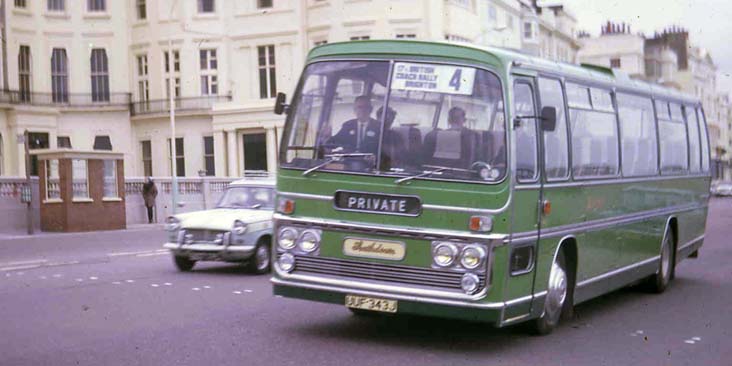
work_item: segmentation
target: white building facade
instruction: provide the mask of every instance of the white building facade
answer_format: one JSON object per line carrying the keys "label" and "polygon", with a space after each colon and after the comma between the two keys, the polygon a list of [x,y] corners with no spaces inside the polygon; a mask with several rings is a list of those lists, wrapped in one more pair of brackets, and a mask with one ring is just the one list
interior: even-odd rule
{"label": "white building facade", "polygon": [[[467,42],[525,50],[563,61],[574,61],[578,45],[574,33],[574,18],[560,7],[542,8],[528,0],[202,0],[44,0],[4,0],[4,5],[2,90],[0,100],[0,176],[21,176],[25,174],[24,151],[17,137],[27,130],[31,135],[31,148],[110,149],[124,154],[126,176],[171,176],[172,159],[176,158],[178,176],[240,176],[248,170],[275,170],[283,118],[272,113],[276,91],[291,94],[310,48],[328,42],[375,39],[406,39]],[[174,80],[176,156],[172,157],[168,83]],[[527,34],[526,20],[533,25]]]}

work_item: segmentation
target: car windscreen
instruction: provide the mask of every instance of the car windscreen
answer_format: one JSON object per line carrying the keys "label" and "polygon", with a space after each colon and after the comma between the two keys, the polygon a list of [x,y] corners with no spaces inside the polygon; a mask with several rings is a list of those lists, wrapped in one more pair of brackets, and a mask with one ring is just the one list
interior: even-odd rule
{"label": "car windscreen", "polygon": [[274,191],[272,188],[262,187],[229,187],[224,193],[216,207],[219,208],[248,208],[273,209],[274,205]]}

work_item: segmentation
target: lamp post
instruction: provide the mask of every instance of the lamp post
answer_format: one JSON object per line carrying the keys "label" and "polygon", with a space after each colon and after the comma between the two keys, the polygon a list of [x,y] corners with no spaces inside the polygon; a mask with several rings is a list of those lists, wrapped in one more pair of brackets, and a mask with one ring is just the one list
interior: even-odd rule
{"label": "lamp post", "polygon": [[[172,185],[172,212],[175,216],[177,209],[178,190],[177,167],[176,131],[175,124],[175,120],[174,71],[173,67],[174,67],[172,40],[173,35],[172,26],[168,39],[168,48],[167,52],[168,58],[168,87],[170,116],[171,138],[170,146],[172,175],[171,179]],[[171,23],[172,25],[173,11],[178,0],[174,0],[171,5],[170,14]]]}

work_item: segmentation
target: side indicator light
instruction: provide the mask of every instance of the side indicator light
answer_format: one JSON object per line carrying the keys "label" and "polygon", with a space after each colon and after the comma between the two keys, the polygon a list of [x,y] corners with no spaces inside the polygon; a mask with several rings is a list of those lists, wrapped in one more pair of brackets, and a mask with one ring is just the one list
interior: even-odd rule
{"label": "side indicator light", "polygon": [[548,200],[544,200],[542,206],[542,211],[544,215],[548,215],[550,214],[552,209],[551,204],[552,203]]}

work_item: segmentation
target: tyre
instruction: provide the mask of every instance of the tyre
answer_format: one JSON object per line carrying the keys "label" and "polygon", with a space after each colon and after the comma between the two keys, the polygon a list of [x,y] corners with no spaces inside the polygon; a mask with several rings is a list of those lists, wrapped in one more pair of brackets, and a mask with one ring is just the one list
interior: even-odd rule
{"label": "tyre", "polygon": [[174,256],[174,262],[179,271],[188,272],[186,271],[191,271],[195,264],[195,261],[192,260],[186,257],[180,256]]}
{"label": "tyre", "polygon": [[557,326],[563,314],[571,314],[572,303],[569,289],[570,283],[570,277],[568,273],[564,251],[560,249],[551,267],[547,288],[547,292],[542,313],[539,318],[534,320],[532,329],[535,334],[544,335],[551,333]]}
{"label": "tyre", "polygon": [[660,256],[659,265],[656,273],[649,278],[647,284],[647,288],[654,293],[661,293],[665,291],[674,275],[675,264],[674,245],[674,236],[671,229],[668,227],[664,235],[660,252]]}
{"label": "tyre", "polygon": [[269,272],[271,268],[271,254],[270,241],[266,239],[260,239],[260,240],[255,249],[254,255],[249,260],[246,265],[248,271],[252,273],[259,274],[264,274]]}

